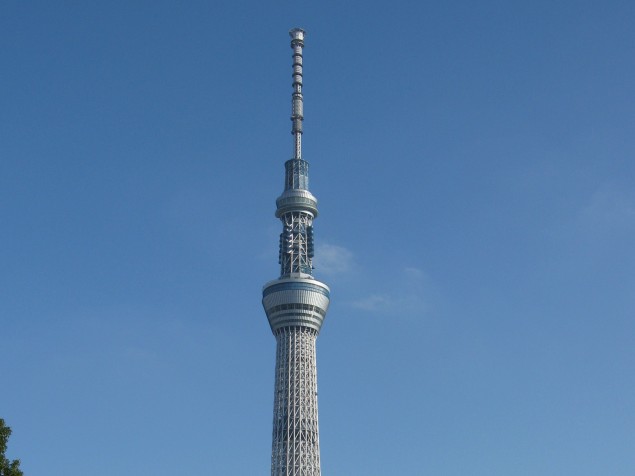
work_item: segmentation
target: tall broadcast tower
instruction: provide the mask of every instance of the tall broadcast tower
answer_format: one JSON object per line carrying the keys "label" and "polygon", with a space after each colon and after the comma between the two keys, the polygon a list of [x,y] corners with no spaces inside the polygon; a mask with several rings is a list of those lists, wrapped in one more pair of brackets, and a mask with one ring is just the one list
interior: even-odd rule
{"label": "tall broadcast tower", "polygon": [[293,53],[292,134],[294,138],[294,156],[285,163],[285,181],[283,194],[276,200],[276,217],[280,219],[283,227],[279,247],[280,278],[267,283],[263,289],[263,305],[272,331],[276,339],[276,354],[271,476],[320,476],[320,463],[317,394],[316,340],[329,306],[329,287],[312,276],[312,259],[314,255],[313,232],[313,221],[317,216],[317,200],[308,190],[308,162],[302,159],[301,146],[303,117],[302,72],[302,55],[305,33],[302,29],[296,28],[290,31]]}

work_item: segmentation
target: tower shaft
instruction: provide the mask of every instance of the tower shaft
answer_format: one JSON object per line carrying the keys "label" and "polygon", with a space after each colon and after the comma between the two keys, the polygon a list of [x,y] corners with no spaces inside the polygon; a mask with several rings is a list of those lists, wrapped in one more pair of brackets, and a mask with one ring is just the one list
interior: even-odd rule
{"label": "tower shaft", "polygon": [[277,346],[276,355],[274,409],[272,455],[272,475],[287,475],[320,476],[320,463],[317,396],[316,342],[317,332],[307,328],[282,328],[276,335]]}
{"label": "tower shaft", "polygon": [[301,143],[303,122],[302,69],[302,51],[304,44],[304,30],[294,28],[290,32],[293,54],[292,133],[294,137],[294,157],[285,163],[284,191],[276,201],[276,217],[282,221],[279,250],[280,277],[266,284],[263,289],[263,305],[272,331],[276,339],[276,356],[271,469],[272,476],[320,476],[320,461],[317,396],[316,342],[330,302],[330,291],[328,286],[313,277],[313,221],[317,216],[317,201],[308,189],[309,181],[309,164],[302,157]]}

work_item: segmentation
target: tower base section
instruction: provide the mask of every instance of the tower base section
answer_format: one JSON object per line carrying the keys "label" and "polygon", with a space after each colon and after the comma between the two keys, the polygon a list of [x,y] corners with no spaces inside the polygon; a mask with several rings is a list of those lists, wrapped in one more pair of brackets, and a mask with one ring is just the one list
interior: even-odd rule
{"label": "tower base section", "polygon": [[317,330],[304,327],[282,327],[274,332],[277,341],[275,379],[273,434],[271,476],[320,476],[320,462],[317,394],[316,347]]}

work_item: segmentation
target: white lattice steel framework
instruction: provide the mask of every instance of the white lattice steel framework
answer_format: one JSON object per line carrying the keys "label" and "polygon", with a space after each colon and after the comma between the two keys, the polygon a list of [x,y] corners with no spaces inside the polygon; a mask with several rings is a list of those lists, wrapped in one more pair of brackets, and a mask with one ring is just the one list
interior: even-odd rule
{"label": "white lattice steel framework", "polygon": [[290,31],[293,56],[292,133],[294,137],[294,156],[285,163],[285,184],[283,193],[277,200],[276,216],[282,221],[283,230],[280,236],[279,259],[281,273],[279,278],[266,284],[263,290],[263,305],[277,344],[276,356],[271,471],[272,476],[320,476],[320,461],[317,394],[316,341],[329,305],[329,287],[312,277],[313,239],[313,221],[317,216],[317,201],[308,189],[308,162],[302,159],[301,143],[303,114],[302,78],[302,54],[305,32],[300,29],[294,29]]}
{"label": "white lattice steel framework", "polygon": [[276,335],[277,344],[276,361],[276,386],[274,400],[273,442],[272,449],[272,475],[297,475],[316,476],[320,475],[320,462],[317,399],[316,343],[317,331],[307,328],[293,328],[287,327],[279,330]]}

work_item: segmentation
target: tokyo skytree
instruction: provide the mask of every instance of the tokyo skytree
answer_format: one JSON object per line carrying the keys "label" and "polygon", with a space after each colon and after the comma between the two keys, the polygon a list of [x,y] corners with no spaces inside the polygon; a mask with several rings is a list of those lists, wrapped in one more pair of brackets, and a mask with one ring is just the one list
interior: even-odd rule
{"label": "tokyo skytree", "polygon": [[320,466],[317,393],[316,341],[329,305],[329,287],[313,277],[312,259],[314,255],[313,220],[318,216],[317,200],[309,191],[308,161],[303,160],[301,148],[303,119],[303,52],[305,32],[300,28],[290,30],[293,65],[293,85],[291,122],[294,139],[293,158],[285,162],[284,191],[276,201],[276,217],[282,221],[279,248],[280,277],[264,285],[262,302],[272,331],[276,339],[276,353],[271,472],[271,476],[320,476]]}

